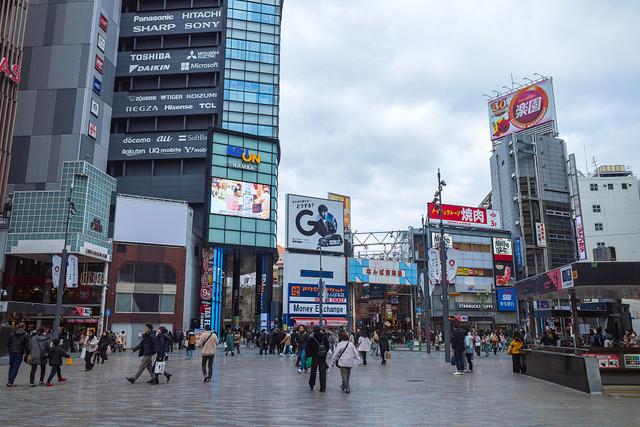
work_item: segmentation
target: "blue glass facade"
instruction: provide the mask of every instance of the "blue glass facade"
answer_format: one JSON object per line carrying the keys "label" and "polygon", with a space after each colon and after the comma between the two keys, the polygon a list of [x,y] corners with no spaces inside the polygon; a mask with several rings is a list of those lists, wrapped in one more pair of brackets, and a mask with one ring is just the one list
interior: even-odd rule
{"label": "blue glass facade", "polygon": [[235,131],[273,138],[278,138],[280,37],[280,28],[282,0],[255,0],[251,1],[229,0],[228,5],[227,33],[225,54],[224,95],[222,128]]}

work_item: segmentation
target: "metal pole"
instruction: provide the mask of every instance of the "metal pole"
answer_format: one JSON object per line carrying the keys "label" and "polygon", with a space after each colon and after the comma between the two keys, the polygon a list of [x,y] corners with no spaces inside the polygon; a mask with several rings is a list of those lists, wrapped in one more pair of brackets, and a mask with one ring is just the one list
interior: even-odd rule
{"label": "metal pole", "polygon": [[61,258],[60,275],[58,283],[56,302],[56,306],[53,329],[55,338],[59,338],[63,295],[65,287],[68,258],[67,245],[69,224],[71,213],[71,198],[73,190],[73,183],[70,187],[69,196],[67,200],[67,208],[65,224],[64,244]]}
{"label": "metal pole", "polygon": [[423,215],[422,220],[422,233],[424,253],[423,254],[423,280],[425,300],[425,328],[426,346],[427,354],[431,354],[430,332],[431,330],[431,300],[430,289],[427,274],[427,244],[425,224],[425,219]]}
{"label": "metal pole", "polygon": [[445,360],[448,364],[451,360],[450,337],[449,310],[448,284],[446,266],[447,259],[446,250],[446,244],[444,236],[443,214],[442,201],[442,193],[443,187],[441,178],[440,169],[438,169],[438,190],[439,204],[440,226],[440,237],[441,273],[441,281],[443,300],[443,332],[445,352]]}
{"label": "metal pole", "polygon": [[322,265],[322,247],[318,245],[319,251],[320,275],[318,284],[319,302],[319,321],[321,328],[323,325],[323,310],[324,288],[323,274]]}
{"label": "metal pole", "polygon": [[103,330],[106,329],[108,330],[108,324],[106,328],[104,326],[105,322],[106,300],[107,291],[108,285],[108,279],[109,263],[105,263],[103,271],[104,276],[102,286],[101,298],[100,311],[100,318],[98,326],[98,336],[101,336]]}
{"label": "metal pole", "polygon": [[573,336],[573,342],[574,354],[578,355],[578,342],[579,334],[578,315],[577,300],[576,296],[575,289],[569,289],[570,299],[571,304],[572,326],[574,338]]}

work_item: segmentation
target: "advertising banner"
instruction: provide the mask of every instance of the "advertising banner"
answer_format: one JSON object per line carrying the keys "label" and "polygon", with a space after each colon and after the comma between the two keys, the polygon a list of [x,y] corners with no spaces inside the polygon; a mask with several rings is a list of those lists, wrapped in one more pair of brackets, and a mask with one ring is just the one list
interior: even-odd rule
{"label": "advertising banner", "polygon": [[579,260],[583,260],[587,259],[586,245],[585,241],[585,237],[583,224],[581,216],[577,216],[575,221],[577,244],[579,255]]}
{"label": "advertising banner", "polygon": [[497,307],[497,311],[504,312],[515,312],[517,309],[516,301],[517,302],[516,292],[515,288],[503,288],[501,289],[496,289]]}
{"label": "advertising banner", "polygon": [[604,369],[620,368],[620,359],[618,354],[592,354],[586,353],[582,356],[587,356],[596,357],[598,360],[599,368]]}
{"label": "advertising banner", "polygon": [[497,238],[493,237],[493,256],[494,260],[508,261],[512,261],[513,256],[512,243],[509,238]]}
{"label": "advertising banner", "polygon": [[222,65],[219,48],[211,47],[204,48],[196,48],[169,50],[158,50],[126,52],[119,52],[118,57],[116,71],[117,76],[130,76],[153,75],[190,73],[196,71],[202,72],[213,71],[218,71]]}
{"label": "advertising banner", "polygon": [[188,158],[205,158],[207,151],[207,131],[180,131],[176,132],[162,132],[127,134],[111,134],[110,141],[109,160],[115,160],[138,159],[142,160],[153,159]]}
{"label": "advertising banner", "polygon": [[[440,284],[442,280],[441,264],[440,253],[438,249],[430,248],[428,251],[428,275],[431,284]],[[457,262],[459,251],[448,247],[447,252],[446,269],[447,281],[452,284],[458,272],[458,267]]]}
{"label": "advertising banner", "polygon": [[540,222],[536,222],[535,224],[536,228],[536,238],[537,246],[540,247],[547,247],[546,233],[545,224]]}
{"label": "advertising banner", "polygon": [[493,304],[471,303],[463,302],[456,302],[455,305],[456,309],[461,310],[472,310],[493,311],[493,308],[494,310]]}
{"label": "advertising banner", "polygon": [[470,277],[493,277],[493,269],[480,268],[462,267],[457,267],[457,276]]}
{"label": "advertising banner", "polygon": [[512,265],[511,261],[502,261],[494,260],[494,266],[493,273],[495,281],[495,286],[500,287],[513,286],[515,282],[515,278],[512,269]]}
{"label": "advertising banner", "polygon": [[562,281],[560,272],[560,268],[557,268],[537,275],[518,282],[517,286],[518,294],[522,297],[543,293],[553,292],[562,289]]}
{"label": "advertising banner", "polygon": [[575,287],[574,286],[573,273],[572,267],[573,266],[570,265],[563,267],[560,270],[561,277],[562,281],[562,289]]}
{"label": "advertising banner", "polygon": [[624,354],[624,367],[628,369],[640,369],[640,354]]}
{"label": "advertising banner", "polygon": [[173,90],[130,93],[132,92],[115,92],[113,102],[113,111],[112,116],[115,118],[120,118],[146,116],[165,116],[199,114],[212,114],[218,107],[218,93],[216,88],[202,88],[177,91]]}
{"label": "advertising banner", "polygon": [[436,232],[437,233],[432,233],[432,247],[437,248],[439,247],[442,238],[444,238],[445,244],[445,245],[448,249],[453,247],[453,240],[451,235],[446,233],[445,232],[442,236],[441,234]]}
{"label": "advertising banner", "polygon": [[553,96],[552,79],[546,79],[517,91],[488,102],[488,109],[491,140],[497,140],[513,133],[556,120],[555,106]]}
{"label": "advertising banner", "polygon": [[344,207],[344,227],[345,233],[350,233],[351,213],[350,211],[351,199],[349,196],[345,196],[333,193],[328,193],[328,199],[342,202]]}
{"label": "advertising banner", "polygon": [[373,283],[403,285],[417,285],[417,265],[414,263],[396,262],[392,261],[354,258],[349,258],[348,263],[348,275],[350,283]]}
{"label": "advertising banner", "polygon": [[221,178],[213,177],[211,187],[211,198],[210,213],[213,214],[237,216],[248,218],[263,219],[270,219],[271,187],[267,185],[243,182]]}
{"label": "advertising banner", "polygon": [[515,256],[516,268],[522,268],[523,266],[523,261],[521,243],[521,239],[516,237],[515,242]]}
{"label": "advertising banner", "polygon": [[[466,226],[491,229],[501,229],[500,212],[495,210],[473,207],[442,204],[443,216],[443,223],[447,225]],[[433,224],[439,224],[440,220],[439,210],[435,206],[435,204],[430,202],[427,206],[429,222]]]}
{"label": "advertising banner", "polygon": [[338,253],[344,253],[344,207],[342,202],[297,195],[287,194],[287,245],[288,249],[317,250]]}
{"label": "advertising banner", "polygon": [[130,37],[153,36],[168,34],[183,34],[222,31],[224,26],[222,19],[223,17],[222,10],[218,8],[203,9],[179,11],[168,11],[145,13],[125,13],[121,15],[120,28],[120,37]]}

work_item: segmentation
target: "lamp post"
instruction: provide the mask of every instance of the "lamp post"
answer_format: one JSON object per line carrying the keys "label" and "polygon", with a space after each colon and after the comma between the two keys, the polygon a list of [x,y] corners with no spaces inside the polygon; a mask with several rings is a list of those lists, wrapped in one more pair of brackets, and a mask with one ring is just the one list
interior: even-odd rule
{"label": "lamp post", "polygon": [[318,245],[319,253],[319,267],[320,273],[318,283],[319,305],[319,319],[320,327],[323,328],[323,311],[324,289],[323,271],[322,266],[322,246]]}
{"label": "lamp post", "polygon": [[423,248],[424,252],[423,259],[423,278],[425,301],[425,328],[426,346],[427,354],[431,354],[430,332],[431,328],[431,300],[430,289],[428,280],[427,275],[427,251],[426,228],[426,222],[423,214],[422,219],[422,228]]}
{"label": "lamp post", "polygon": [[440,220],[439,224],[440,230],[440,239],[439,248],[440,252],[441,272],[442,301],[443,303],[443,333],[445,353],[445,361],[449,363],[451,359],[450,344],[449,308],[448,285],[446,265],[447,261],[446,246],[444,235],[442,196],[443,187],[446,186],[446,182],[441,179],[440,169],[438,168],[437,176],[438,180],[438,189],[434,196],[433,202],[438,209]]}
{"label": "lamp post", "polygon": [[75,206],[72,200],[73,182],[70,187],[69,196],[67,199],[67,209],[65,221],[64,246],[63,247],[61,256],[61,260],[56,299],[56,306],[53,330],[55,338],[59,337],[60,331],[60,326],[62,307],[62,302],[66,281],[68,257],[67,246],[68,234],[70,218],[75,214]]}

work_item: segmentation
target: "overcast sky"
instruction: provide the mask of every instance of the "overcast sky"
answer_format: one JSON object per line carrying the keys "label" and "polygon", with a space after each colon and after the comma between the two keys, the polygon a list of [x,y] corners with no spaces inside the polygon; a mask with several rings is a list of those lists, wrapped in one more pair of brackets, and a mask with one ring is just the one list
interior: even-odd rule
{"label": "overcast sky", "polygon": [[328,191],[352,196],[352,228],[361,232],[405,229],[410,225],[417,225],[435,191],[437,167],[441,169],[447,184],[443,202],[476,206],[490,190],[490,143],[485,94],[511,85],[511,74],[518,83],[536,73],[554,77],[554,90],[560,136],[567,141],[569,153],[576,152],[579,168],[585,169],[584,151],[599,164],[627,164],[640,173],[640,24],[640,1],[464,1],[450,2],[419,0],[285,0],[282,23],[280,131],[282,158],[279,170],[279,242],[284,242],[285,193],[325,197]]}

